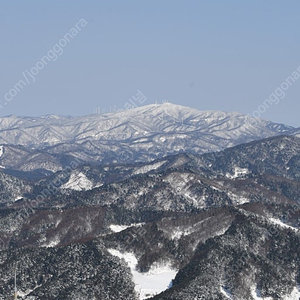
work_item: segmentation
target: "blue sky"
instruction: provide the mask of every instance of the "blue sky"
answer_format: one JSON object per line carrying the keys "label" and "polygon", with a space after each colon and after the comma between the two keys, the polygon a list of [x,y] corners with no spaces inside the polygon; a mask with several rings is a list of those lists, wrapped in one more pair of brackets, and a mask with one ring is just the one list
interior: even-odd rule
{"label": "blue sky", "polygon": [[[150,104],[164,100],[204,110],[237,111],[251,115],[260,106],[260,117],[300,127],[299,108],[300,79],[285,87],[284,95],[280,94],[280,101],[265,102],[300,65],[299,13],[300,1],[259,0],[245,1],[194,1],[158,0],[146,1],[36,1],[22,1],[2,1],[0,5],[1,68],[0,103],[0,115],[37,115],[52,114],[75,115],[91,114],[97,106],[107,111],[115,105],[119,110],[140,90],[147,98],[144,104]],[[57,59],[44,64],[34,77],[15,93],[11,90],[21,80],[25,81],[24,73],[35,67],[52,50],[56,49]],[[81,19],[88,23],[67,43],[61,40]],[[55,46],[60,42],[63,46],[61,54]],[[13,97],[6,94],[13,93]]]}

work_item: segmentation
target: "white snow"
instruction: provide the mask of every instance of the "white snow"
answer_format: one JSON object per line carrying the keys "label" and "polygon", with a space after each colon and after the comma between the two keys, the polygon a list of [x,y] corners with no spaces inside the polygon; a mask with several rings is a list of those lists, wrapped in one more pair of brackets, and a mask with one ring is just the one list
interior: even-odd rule
{"label": "white snow", "polygon": [[225,234],[225,232],[229,229],[231,225],[229,225],[220,230],[216,232],[213,236],[213,237],[217,236],[221,236],[221,235]]}
{"label": "white snow", "polygon": [[[189,182],[194,179],[192,175],[187,173],[174,173],[165,177],[163,181],[168,182],[171,186],[175,188],[178,194],[180,191],[181,195],[184,191],[185,193],[188,191],[189,187]],[[173,163],[172,168],[174,165]]]}
{"label": "white snow", "polygon": [[247,168],[243,168],[235,167],[234,170],[234,174],[232,175],[228,173],[226,175],[227,178],[231,178],[232,179],[242,177],[250,172],[249,171]]}
{"label": "white snow", "polygon": [[299,300],[300,298],[300,286],[297,287],[299,288],[295,287],[294,288],[291,294],[290,295],[286,295],[281,299],[286,300]]}
{"label": "white snow", "polygon": [[117,233],[122,231],[130,227],[131,226],[125,225],[112,225],[114,224],[110,225],[109,227],[112,231]]}
{"label": "white snow", "polygon": [[14,202],[15,202],[24,198],[21,196],[20,196],[16,198],[15,197]]}
{"label": "white snow", "polygon": [[233,297],[231,293],[226,289],[224,287],[220,287],[220,290],[223,295],[227,298],[229,299],[233,299]]}
{"label": "white snow", "polygon": [[223,190],[215,186],[211,185],[211,188],[214,190],[221,192],[223,192]]}
{"label": "white snow", "polygon": [[176,229],[172,232],[171,239],[178,239],[182,237],[183,236],[185,236],[190,234],[194,231],[191,230],[191,228],[179,229],[180,228]]}
{"label": "white snow", "polygon": [[93,184],[86,176],[86,175],[81,172],[77,173],[72,173],[68,182],[63,185],[62,188],[66,189],[70,189],[79,191],[92,189],[93,188]]}
{"label": "white snow", "polygon": [[[27,298],[27,294],[28,295],[34,291],[34,289],[31,289],[27,290],[25,292],[19,291],[17,293],[19,297],[17,298],[22,297],[20,298],[24,299],[34,299],[30,297],[28,298]],[[38,287],[37,285],[36,289]]]}
{"label": "white snow", "polygon": [[202,224],[204,222],[210,219],[212,217],[209,217],[205,219],[197,223],[196,223],[192,226],[187,227],[181,226],[179,226],[175,227],[171,234],[171,239],[178,239],[182,237],[183,236],[189,235],[198,230],[199,230],[199,228],[198,226]]}
{"label": "white snow", "polygon": [[112,231],[117,233],[122,231],[130,227],[138,227],[143,225],[146,223],[133,223],[129,225],[117,225],[111,224],[109,227]]}
{"label": "white snow", "polygon": [[[79,143],[93,151],[92,155],[97,161],[101,160],[106,152],[98,149],[106,149],[112,140],[115,145],[114,151],[119,152],[123,147],[121,141],[131,139],[129,148],[137,152],[142,149],[148,151],[148,158],[153,158],[157,147],[153,147],[159,139],[170,151],[179,148],[184,151],[188,148],[200,153],[218,151],[238,143],[242,137],[244,142],[276,135],[283,130],[270,129],[269,122],[233,112],[229,113],[218,111],[202,111],[169,103],[157,105],[148,105],[118,112],[77,117],[51,116],[43,116],[38,118],[9,116],[0,118],[1,129],[0,136],[8,144],[28,145],[41,144],[54,145],[58,143],[68,143],[72,141]],[[189,142],[180,144],[176,143],[180,138]],[[93,146],[90,144],[84,145],[84,141],[93,140]],[[220,141],[216,144],[215,136]],[[34,121],[35,127],[31,126]]]}
{"label": "white snow", "polygon": [[[4,152],[4,147],[2,144],[0,147],[0,156],[1,158]],[[5,167],[1,165],[0,164],[0,168],[6,169],[5,168]]]}
{"label": "white snow", "polygon": [[[281,299],[284,300],[299,300],[300,296],[300,290],[298,285],[298,288],[296,287],[295,286],[291,293],[291,294],[283,296]],[[254,300],[273,300],[273,298],[271,297],[261,297],[261,293],[260,292],[256,287],[252,286],[251,291],[251,296],[252,296]]]}
{"label": "white snow", "polygon": [[137,169],[133,174],[143,174],[149,172],[158,168],[163,165],[166,161],[160,161],[162,162],[153,163],[155,164],[146,165],[142,167]]}
{"label": "white snow", "polygon": [[275,224],[278,225],[283,228],[288,228],[293,230],[297,232],[298,230],[297,228],[290,226],[277,219],[273,218],[269,218],[269,222],[270,221]]}
{"label": "white snow", "polygon": [[254,300],[273,300],[273,298],[271,297],[261,297],[261,294],[259,290],[254,286],[252,286],[251,289],[251,296],[252,296]]}
{"label": "white snow", "polygon": [[150,270],[146,273],[141,273],[136,270],[137,260],[134,253],[121,253],[120,251],[113,249],[107,249],[111,254],[125,260],[130,268],[133,276],[133,280],[135,284],[135,289],[139,296],[140,300],[153,296],[160,293],[165,290],[171,287],[171,281],[175,278],[177,271],[171,268],[169,264],[167,263],[163,265],[153,265]]}
{"label": "white snow", "polygon": [[19,297],[17,298],[21,297],[22,299],[33,300],[37,298],[35,296],[31,296],[27,297],[28,295],[41,286],[42,285],[38,285],[33,289],[29,289],[24,292],[20,291],[21,290],[17,291],[17,293]]}
{"label": "white snow", "polygon": [[44,247],[49,248],[54,247],[58,245],[60,241],[59,237],[57,237],[55,238],[50,241],[47,241],[49,242],[43,244],[42,247]]}
{"label": "white snow", "polygon": [[240,195],[236,194],[233,193],[228,191],[227,194],[231,199],[235,205],[242,205],[242,204],[250,202],[250,199],[246,197],[247,196],[243,193],[240,193]]}

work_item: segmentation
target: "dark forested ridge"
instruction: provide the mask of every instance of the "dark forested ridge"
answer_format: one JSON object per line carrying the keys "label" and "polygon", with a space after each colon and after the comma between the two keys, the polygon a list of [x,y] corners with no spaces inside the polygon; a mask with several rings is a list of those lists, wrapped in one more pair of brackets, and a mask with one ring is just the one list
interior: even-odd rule
{"label": "dark forested ridge", "polygon": [[[46,173],[39,170],[21,171],[7,168],[0,171],[0,279],[0,299],[13,299],[14,273],[16,267],[19,299],[120,299],[238,299],[297,299],[300,277],[300,222],[300,139],[289,136],[279,136],[236,146],[217,153],[199,155],[187,153],[164,157],[147,163],[113,164],[84,163],[71,157],[65,158],[65,167],[54,172]],[[162,266],[174,271],[171,284],[160,291],[144,291],[145,287],[135,285],[136,276],[143,274],[148,276],[162,270]],[[119,258],[121,254],[136,259],[134,275],[129,262]]]}

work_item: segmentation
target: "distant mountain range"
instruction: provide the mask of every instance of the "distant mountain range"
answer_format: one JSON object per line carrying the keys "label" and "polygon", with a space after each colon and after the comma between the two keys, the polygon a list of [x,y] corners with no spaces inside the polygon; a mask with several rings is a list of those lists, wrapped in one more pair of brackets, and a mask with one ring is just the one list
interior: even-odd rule
{"label": "distant mountain range", "polygon": [[0,161],[0,165],[4,167],[23,171],[42,170],[55,172],[68,164],[70,158],[77,158],[86,163],[97,163],[106,164],[150,161],[168,155],[187,152],[197,154],[219,151],[239,144],[274,136],[285,134],[295,134],[299,131],[293,127],[253,118],[249,116],[237,113],[227,113],[219,111],[202,111],[169,103],[158,105],[150,105],[115,113],[77,117],[65,117],[52,115],[35,118],[10,116],[0,118],[0,144],[4,145]]}
{"label": "distant mountain range", "polygon": [[198,144],[199,149],[203,147],[205,153],[209,150],[217,150],[239,143],[289,132],[293,127],[253,118],[239,113],[227,113],[219,111],[200,111],[191,108],[169,103],[150,105],[114,113],[92,115],[80,117],[68,117],[53,115],[38,117],[22,117],[10,116],[0,118],[0,143],[6,144],[21,145],[38,148],[56,145],[62,143],[77,143],[82,144],[88,141],[101,142],[99,143],[130,142],[140,143],[151,142],[164,143],[165,139],[170,142],[173,138],[191,138],[196,137],[206,144]]}

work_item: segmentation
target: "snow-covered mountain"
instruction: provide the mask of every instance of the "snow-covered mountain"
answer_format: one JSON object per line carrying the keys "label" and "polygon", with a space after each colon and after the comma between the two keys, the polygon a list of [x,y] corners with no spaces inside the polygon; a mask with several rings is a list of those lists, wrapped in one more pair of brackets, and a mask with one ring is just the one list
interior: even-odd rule
{"label": "snow-covered mountain", "polygon": [[[64,157],[75,157],[85,162],[92,163],[99,162],[106,163],[148,161],[164,156],[181,152],[197,153],[198,154],[222,150],[229,147],[243,143],[268,137],[284,134],[288,134],[296,129],[291,127],[237,113],[227,113],[219,111],[202,111],[169,103],[150,105],[115,113],[77,117],[45,116],[36,118],[11,116],[0,118],[0,144],[4,145],[0,161],[3,166],[25,171],[40,169],[55,171],[63,167]],[[18,145],[18,151],[11,152],[5,145]],[[24,147],[20,152],[20,145]],[[41,164],[43,160],[48,162]]]}
{"label": "snow-covered mountain", "polygon": [[[6,299],[13,292],[15,265],[19,298],[46,299],[121,299],[125,300],[220,299],[252,300],[257,299],[298,299],[300,295],[300,221],[300,140],[297,136],[297,129],[235,113],[214,112],[210,111],[202,112],[185,107],[166,103],[162,105],[152,105],[112,114],[77,117],[48,116],[37,118],[6,117],[1,119],[0,150],[0,299]],[[225,149],[217,152],[209,151]]]}
{"label": "snow-covered mountain", "polygon": [[[107,142],[132,140],[138,142],[146,142],[146,138],[151,138],[158,143],[163,143],[167,140],[180,139],[197,134],[203,137],[203,142],[212,144],[211,137],[222,139],[227,147],[237,143],[231,140],[239,139],[245,141],[279,134],[289,131],[292,127],[277,124],[238,113],[227,113],[219,111],[199,111],[195,109],[169,103],[149,105],[129,110],[106,114],[77,117],[68,117],[52,115],[39,117],[22,117],[10,116],[0,118],[0,142],[6,144],[17,144],[29,146],[54,145],[60,143],[82,143],[89,140]],[[210,145],[214,148],[218,148],[223,145]]]}
{"label": "snow-covered mountain", "polygon": [[[4,299],[13,289],[14,266],[17,261],[18,296],[53,299],[122,299],[126,300],[213,299],[253,300],[258,299],[298,299],[300,295],[299,285],[300,263],[300,208],[299,204],[300,194],[300,138],[282,135],[229,148],[219,152],[199,155],[183,153],[146,163],[78,166],[67,171],[61,170],[41,180],[27,182],[1,172],[0,186],[5,188],[0,206],[0,299]],[[22,198],[14,202],[16,195],[11,193],[18,188]],[[23,171],[23,178],[29,172]]]}

